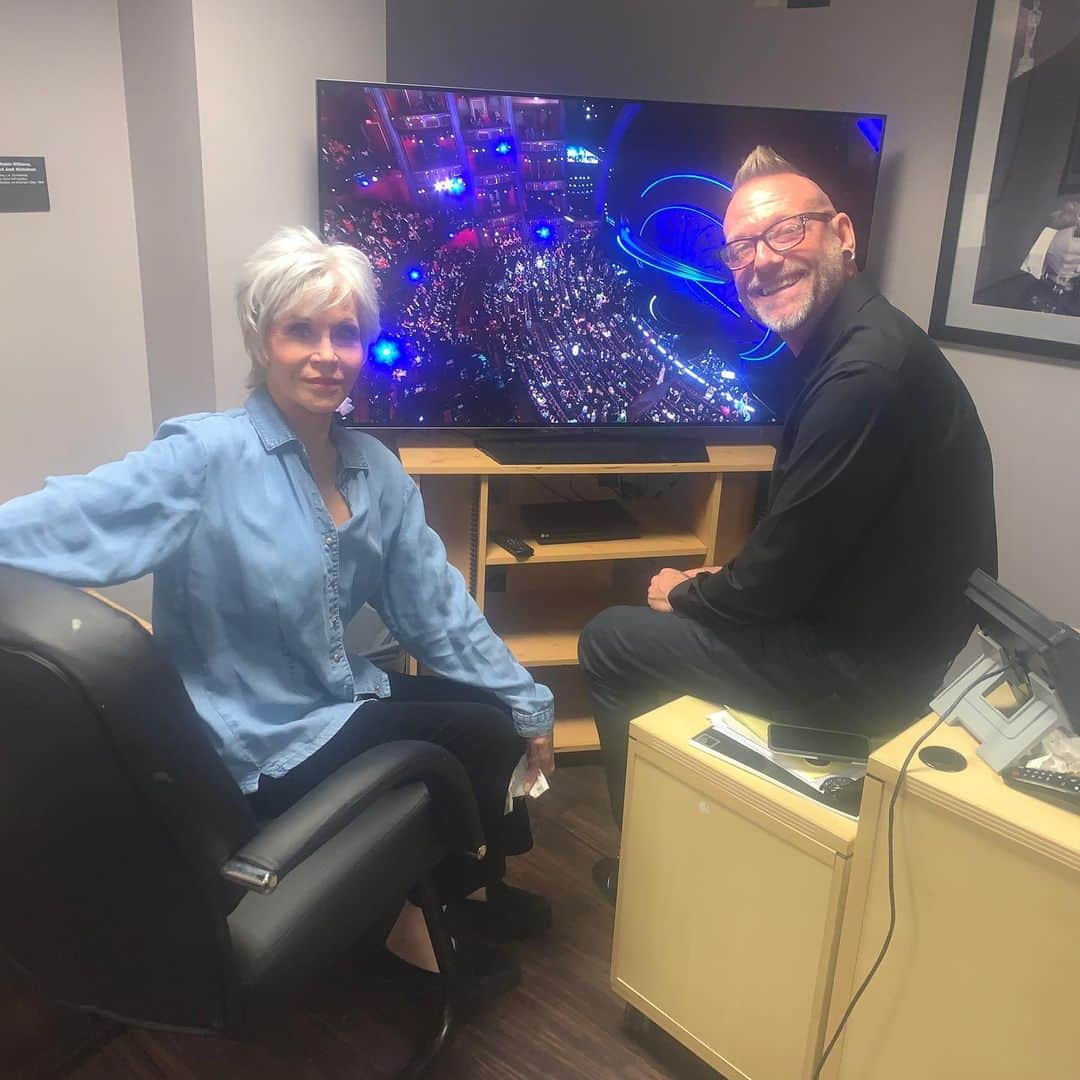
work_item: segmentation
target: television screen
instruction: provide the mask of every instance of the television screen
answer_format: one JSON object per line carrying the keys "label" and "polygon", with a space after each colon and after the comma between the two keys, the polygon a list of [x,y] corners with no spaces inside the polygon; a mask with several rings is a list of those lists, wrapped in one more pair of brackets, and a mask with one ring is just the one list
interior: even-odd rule
{"label": "television screen", "polygon": [[854,220],[861,255],[867,249],[885,118],[863,114],[322,81],[318,83],[320,217],[323,239],[350,243],[368,254],[380,283],[383,327],[352,393],[348,422],[363,426],[497,428],[509,426],[769,425],[783,418],[782,342],[745,313],[719,255],[731,178],[747,151],[765,142],[813,177]]}

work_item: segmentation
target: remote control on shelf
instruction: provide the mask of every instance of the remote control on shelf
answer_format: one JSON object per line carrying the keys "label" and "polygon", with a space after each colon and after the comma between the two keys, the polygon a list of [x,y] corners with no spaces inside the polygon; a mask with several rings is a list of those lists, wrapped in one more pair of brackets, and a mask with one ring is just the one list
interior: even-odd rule
{"label": "remote control on shelf", "polygon": [[494,532],[490,534],[491,540],[506,550],[520,560],[526,559],[534,555],[534,548],[518,537],[500,532]]}
{"label": "remote control on shelf", "polygon": [[1080,812],[1080,774],[1063,773],[1024,767],[1010,767],[1001,774],[1007,784],[1015,789],[1073,811]]}

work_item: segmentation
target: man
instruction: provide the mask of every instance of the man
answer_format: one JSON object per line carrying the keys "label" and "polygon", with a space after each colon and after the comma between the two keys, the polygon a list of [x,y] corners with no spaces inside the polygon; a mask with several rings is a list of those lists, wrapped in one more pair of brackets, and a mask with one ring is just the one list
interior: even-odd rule
{"label": "man", "polygon": [[[877,734],[899,728],[918,715],[975,624],[962,590],[974,567],[997,573],[991,453],[975,408],[961,381],[932,340],[860,277],[855,266],[856,237],[852,222],[816,183],[768,147],[757,147],[738,170],[724,224],[726,242],[721,253],[748,313],[783,338],[791,351],[794,392],[771,477],[767,510],[738,555],[728,565],[692,571],[662,570],[650,582],[647,607],[615,607],[590,621],[579,642],[580,662],[589,676],[613,813],[620,824],[630,719],[682,694],[692,694],[778,720]],[[598,862],[593,875],[611,900],[617,880],[617,860]]]}

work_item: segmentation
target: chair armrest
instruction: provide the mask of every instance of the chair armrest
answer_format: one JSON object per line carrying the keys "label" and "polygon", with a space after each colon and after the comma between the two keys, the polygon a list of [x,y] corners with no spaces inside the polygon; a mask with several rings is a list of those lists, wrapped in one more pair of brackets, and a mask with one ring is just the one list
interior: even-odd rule
{"label": "chair armrest", "polygon": [[436,809],[435,819],[449,830],[448,840],[480,858],[484,853],[483,832],[471,785],[459,761],[445,749],[432,743],[417,741],[397,741],[377,746],[342,766],[284,813],[269,822],[222,866],[222,873],[228,880],[254,891],[265,893],[273,891],[280,879],[351,822],[383,794],[411,782],[421,781],[426,785]]}
{"label": "chair armrest", "polygon": [[88,595],[120,612],[133,620],[149,633],[153,633],[152,623],[142,618],[122,605],[105,596],[94,589],[86,587],[82,590]]}

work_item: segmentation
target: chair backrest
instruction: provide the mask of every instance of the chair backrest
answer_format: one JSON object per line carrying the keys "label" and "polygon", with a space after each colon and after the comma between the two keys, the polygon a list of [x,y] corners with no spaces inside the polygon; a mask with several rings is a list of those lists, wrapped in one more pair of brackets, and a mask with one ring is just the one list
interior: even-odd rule
{"label": "chair backrest", "polygon": [[225,918],[242,894],[219,876],[220,865],[257,831],[253,813],[219,757],[175,670],[137,622],[73,587],[22,570],[0,568],[0,950],[55,999],[126,1019],[189,1027],[217,1027],[223,1022],[227,997],[228,939]]}

